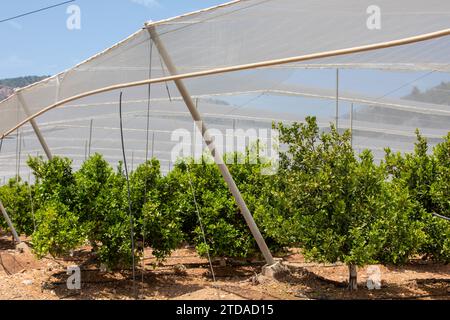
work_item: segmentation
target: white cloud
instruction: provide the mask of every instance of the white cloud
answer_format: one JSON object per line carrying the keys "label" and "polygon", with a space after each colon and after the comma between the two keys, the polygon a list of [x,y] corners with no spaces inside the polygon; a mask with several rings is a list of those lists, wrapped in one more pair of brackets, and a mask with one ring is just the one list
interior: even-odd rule
{"label": "white cloud", "polygon": [[133,3],[144,6],[148,8],[159,7],[161,7],[161,5],[158,0],[129,0]]}

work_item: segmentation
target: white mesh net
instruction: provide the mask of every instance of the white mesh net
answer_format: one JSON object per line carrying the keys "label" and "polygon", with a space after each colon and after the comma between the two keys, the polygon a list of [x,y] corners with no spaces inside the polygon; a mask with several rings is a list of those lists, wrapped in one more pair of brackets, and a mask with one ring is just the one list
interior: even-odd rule
{"label": "white mesh net", "polygon": [[[338,117],[339,129],[353,128],[353,144],[357,151],[367,148],[373,150],[376,159],[382,159],[385,146],[403,152],[412,151],[416,127],[435,145],[450,129],[450,106],[445,100],[431,103],[402,99],[402,95],[431,77],[443,81],[450,81],[450,35],[430,40],[366,52],[273,66],[265,68],[219,74],[183,80],[209,127],[224,131],[229,128],[255,129],[271,127],[272,121],[303,121],[305,116],[315,115],[324,131],[336,120],[336,98],[339,106]],[[439,0],[420,1],[416,0],[379,0],[375,9],[371,0],[335,0],[324,3],[312,0],[248,0],[235,2],[210,9],[152,24],[180,74],[240,65],[392,41],[450,29],[450,2]],[[6,134],[0,156],[0,177],[8,178],[17,174],[28,175],[25,160],[28,155],[44,154],[33,128],[27,124],[16,130],[18,125],[31,116],[58,102],[86,92],[114,85],[171,76],[145,27],[123,41],[73,68],[22,90],[0,103],[0,136]],[[118,105],[119,89],[72,101],[40,115],[36,121],[53,154],[73,158],[75,168],[91,153],[100,152],[114,165],[121,158],[119,134]],[[168,82],[123,89],[127,154],[133,167],[152,155],[160,159],[165,172],[172,166],[170,154],[176,142],[170,138],[174,130],[182,128],[194,132],[192,119],[173,82]],[[371,28],[366,24],[378,7],[380,11],[380,28]],[[334,73],[336,68],[349,71],[341,74],[338,95]],[[379,90],[369,81],[366,87],[357,84],[375,78],[381,85]],[[147,109],[150,105],[150,126],[147,134]],[[354,70],[377,70],[360,75]],[[354,112],[350,118],[351,104]],[[145,155],[146,145],[150,154]]]}

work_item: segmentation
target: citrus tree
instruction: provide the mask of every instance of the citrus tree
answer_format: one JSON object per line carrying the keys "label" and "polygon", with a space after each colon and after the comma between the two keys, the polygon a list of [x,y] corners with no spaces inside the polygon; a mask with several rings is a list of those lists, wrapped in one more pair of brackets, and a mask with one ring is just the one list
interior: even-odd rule
{"label": "citrus tree", "polygon": [[[174,201],[178,211],[183,210],[182,216],[185,222],[184,229],[188,239],[191,238],[199,254],[203,256],[209,254],[214,257],[228,257],[232,258],[248,256],[254,249],[253,239],[246,226],[232,197],[215,164],[208,163],[204,161],[200,164],[195,164],[191,158],[186,161],[181,162],[177,165],[173,173],[183,188],[179,198]],[[206,238],[206,244],[203,237],[203,230]],[[199,219],[199,214],[201,219],[201,225]]]}
{"label": "citrus tree", "polygon": [[398,184],[407,192],[410,194],[411,200],[415,202],[415,214],[411,219],[422,223],[426,238],[420,248],[419,252],[424,255],[440,261],[450,262],[450,223],[433,215],[433,213],[437,213],[441,215],[449,215],[448,211],[449,195],[448,190],[449,173],[448,164],[450,163],[449,140],[448,135],[443,143],[436,146],[433,153],[430,153],[427,141],[417,130],[417,139],[414,152],[403,155],[399,153],[392,153],[390,149],[386,149],[385,164],[386,170],[391,176],[393,183]]}
{"label": "citrus tree", "polygon": [[444,141],[436,146],[433,153],[435,161],[435,178],[431,185],[430,192],[432,201],[434,205],[436,212],[446,217],[450,218],[450,132],[444,139]]}
{"label": "citrus tree", "polygon": [[[248,228],[232,195],[222,177],[215,163],[206,155],[196,161],[192,159],[181,159],[170,173],[164,179],[163,198],[181,219],[182,229],[185,241],[194,244],[199,254],[205,257],[209,252],[210,256],[220,258],[248,258],[260,254],[256,244]],[[250,149],[244,154],[236,153],[226,154],[223,160],[229,164],[230,171],[248,206],[268,243],[273,251],[283,247],[271,237],[269,231],[270,223],[262,223],[268,221],[264,206],[265,198],[263,194],[268,190],[270,177],[262,175],[261,171],[270,164],[262,159],[256,159],[255,150]],[[167,190],[171,190],[172,194],[168,194]],[[240,161],[227,161],[231,159]]]}
{"label": "citrus tree", "polygon": [[71,167],[72,161],[66,158],[55,157],[48,161],[44,161],[42,157],[30,158],[28,160],[28,164],[32,170],[36,180],[35,189],[35,201],[40,208],[35,214],[36,228],[32,235],[33,250],[39,258],[49,254],[56,256],[61,256],[69,254],[71,250],[75,249],[84,242],[85,234],[83,226],[80,222],[76,209],[76,181]]}
{"label": "citrus tree", "polygon": [[[0,198],[7,211],[18,234],[22,234],[29,236],[34,232],[35,219],[34,214],[38,207],[34,202],[34,198],[35,190],[34,186],[26,182],[23,182],[19,179],[13,178],[9,180],[7,185],[0,187]],[[0,228],[6,230],[8,227],[4,219],[0,217]]]}
{"label": "citrus tree", "polygon": [[163,260],[174,250],[179,247],[183,240],[182,223],[182,219],[171,205],[170,199],[173,199],[174,194],[178,193],[179,186],[174,185],[170,188],[167,188],[161,174],[159,161],[156,159],[152,159],[142,164],[131,175],[130,183],[132,207],[132,210],[137,220],[136,233],[137,238],[146,246],[152,248],[153,255],[159,260]]}
{"label": "citrus tree", "polygon": [[310,117],[303,123],[295,123],[289,127],[279,123],[276,127],[280,130],[280,142],[286,146],[286,151],[281,154],[281,167],[279,176],[282,182],[281,196],[288,198],[283,203],[296,222],[292,224],[293,232],[307,259],[322,262],[334,263],[339,261],[347,264],[349,271],[349,289],[357,289],[357,267],[372,263],[397,262],[405,261],[416,249],[422,235],[409,225],[409,215],[413,210],[407,197],[402,199],[398,194],[400,190],[390,187],[382,167],[376,165],[370,152],[365,150],[358,159],[354,155],[350,141],[350,132],[341,135],[332,125],[331,131],[321,133],[315,119]]}

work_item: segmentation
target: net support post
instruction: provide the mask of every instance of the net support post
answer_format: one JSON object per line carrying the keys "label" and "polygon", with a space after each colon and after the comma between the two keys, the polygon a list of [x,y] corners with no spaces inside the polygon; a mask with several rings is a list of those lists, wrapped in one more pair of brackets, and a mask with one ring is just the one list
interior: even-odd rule
{"label": "net support post", "polygon": [[[267,264],[266,268],[277,264],[272,255],[241,194],[228,168],[224,162],[220,151],[216,149],[214,141],[209,134],[207,129],[197,108],[183,81],[179,79],[175,79],[174,82],[194,120],[198,128],[202,134],[203,138],[212,154],[217,165],[228,187],[236,201],[241,212],[251,232],[257,243],[260,250],[264,257]],[[146,24],[145,26],[149,33],[152,40],[156,46],[162,59],[164,62],[169,72],[172,76],[178,74],[177,70],[170,57],[165,47],[161,41],[153,25]]]}
{"label": "net support post", "polygon": [[0,210],[10,229],[17,244],[20,244],[21,242],[21,241],[18,235],[6,210],[1,201],[0,199]]}
{"label": "net support post", "polygon": [[[36,119],[31,119],[30,122],[31,125],[48,159],[51,160],[53,157],[51,152],[35,120]],[[23,109],[27,117],[31,117],[31,113],[27,105],[22,96],[21,92],[18,92],[17,95],[19,102]]]}
{"label": "net support post", "polygon": [[335,120],[335,124],[337,132],[339,132],[339,84],[339,69],[336,69],[336,99]]}

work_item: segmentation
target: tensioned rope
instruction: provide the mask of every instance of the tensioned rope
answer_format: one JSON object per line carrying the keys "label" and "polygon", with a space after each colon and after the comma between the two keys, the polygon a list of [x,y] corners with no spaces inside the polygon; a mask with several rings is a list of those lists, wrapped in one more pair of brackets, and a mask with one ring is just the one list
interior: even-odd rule
{"label": "tensioned rope", "polygon": [[77,1],[75,0],[70,0],[64,2],[49,6],[39,9],[28,12],[21,14],[8,18],[0,20],[0,24],[1,23],[9,21],[26,16],[36,13],[51,9],[66,4]]}
{"label": "tensioned rope", "polygon": [[76,100],[97,94],[121,89],[165,82],[206,76],[240,71],[267,67],[292,63],[345,55],[382,49],[410,44],[448,36],[450,35],[450,28],[417,36],[373,44],[316,53],[286,58],[265,61],[241,65],[238,65],[188,73],[174,75],[166,77],[151,79],[119,84],[101,88],[86,92],[64,99],[49,106],[20,122],[16,126],[2,134],[0,138],[7,136],[31,120],[43,114],[52,109],[70,102]]}
{"label": "tensioned rope", "polygon": [[[165,68],[160,54],[158,54],[159,60],[161,65],[161,69],[162,71],[163,77],[166,77]],[[169,82],[165,81],[165,86],[168,96],[170,102],[172,102],[172,99],[169,88],[168,83]],[[152,43],[154,42],[151,39]]]}
{"label": "tensioned rope", "polygon": [[[148,161],[149,143],[150,118],[151,100],[151,90],[152,88],[150,83],[148,86],[147,99],[147,103],[146,136],[145,159],[145,164],[146,166]],[[145,261],[145,245],[146,219],[145,213],[143,219],[142,233],[143,241],[142,239],[143,245],[142,253],[143,255],[142,259],[141,286],[141,297],[144,293],[144,283]],[[149,38],[149,72],[148,74],[149,78],[152,78],[152,67],[153,45],[153,41]],[[146,175],[146,179],[144,189],[144,206],[147,201],[147,190],[148,178]]]}
{"label": "tensioned rope", "polygon": [[210,250],[208,245],[207,242],[205,233],[201,216],[199,206],[197,201],[194,187],[192,181],[191,173],[189,169],[189,163],[186,163],[186,167],[188,175],[190,188],[192,193],[195,206],[197,215],[199,222],[205,247],[206,247],[207,251],[207,256],[212,276],[213,280],[214,286],[217,290],[218,296],[220,301],[220,291],[218,287],[216,287],[216,279],[214,270],[210,254]]}
{"label": "tensioned rope", "polygon": [[120,131],[122,150],[127,186],[128,205],[130,224],[131,245],[132,263],[133,267],[132,271],[133,283],[133,293],[136,298],[136,279],[135,253],[134,232],[134,221],[132,212],[131,201],[131,194],[128,169],[126,156],[125,152],[125,148],[123,130],[122,107],[122,99],[123,93],[120,91],[119,104]]}

